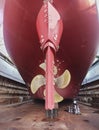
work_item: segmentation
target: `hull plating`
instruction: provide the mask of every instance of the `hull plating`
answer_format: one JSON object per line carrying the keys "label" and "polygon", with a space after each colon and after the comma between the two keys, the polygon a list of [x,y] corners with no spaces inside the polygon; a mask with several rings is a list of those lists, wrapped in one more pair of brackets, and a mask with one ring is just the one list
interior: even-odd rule
{"label": "hull plating", "polygon": [[[54,0],[53,5],[56,8],[60,15],[63,22],[63,32],[62,37],[60,43],[59,49],[56,53],[55,58],[55,66],[57,69],[56,78],[57,78],[62,75],[67,69],[70,73],[71,78],[69,83],[66,87],[61,89],[56,86],[55,85],[55,89],[59,95],[60,95],[64,98],[73,98],[78,94],[80,86],[95,56],[97,50],[98,38],[98,20],[95,3],[92,2],[94,1],[84,0],[83,1],[77,0]],[[34,77],[40,74],[44,76],[45,75],[45,71],[40,66],[43,62],[44,64],[45,56],[41,49],[40,50],[40,45],[38,36],[36,28],[36,20],[39,12],[42,6],[43,2],[42,0],[29,0],[27,3],[27,0],[6,0],[5,6],[4,19],[4,38],[6,47],[10,56],[17,67],[21,75],[28,86],[31,94],[36,98],[44,98],[44,91],[45,87],[46,86],[42,85],[35,94],[32,93],[30,87],[31,82]]]}

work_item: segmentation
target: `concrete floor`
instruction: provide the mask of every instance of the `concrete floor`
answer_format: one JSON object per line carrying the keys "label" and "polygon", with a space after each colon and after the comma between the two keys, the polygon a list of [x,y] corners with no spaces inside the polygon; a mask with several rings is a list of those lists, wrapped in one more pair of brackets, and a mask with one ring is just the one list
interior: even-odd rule
{"label": "concrete floor", "polygon": [[11,107],[7,108],[3,107],[0,107],[0,130],[99,130],[99,109],[96,109],[82,105],[80,105],[81,110],[82,114],[80,115],[74,115],[69,113],[65,111],[66,107],[65,104],[60,105],[59,111],[58,114],[58,118],[56,119],[50,120],[45,118],[45,114],[44,105],[45,104],[38,102],[34,103],[29,103],[25,104],[15,107]]}

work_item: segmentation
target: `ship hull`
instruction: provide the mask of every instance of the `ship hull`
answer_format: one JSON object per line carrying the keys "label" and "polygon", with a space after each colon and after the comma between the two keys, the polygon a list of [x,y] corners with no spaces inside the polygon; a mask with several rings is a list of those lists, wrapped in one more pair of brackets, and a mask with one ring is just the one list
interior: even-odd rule
{"label": "ship hull", "polygon": [[[95,3],[89,3],[89,1],[85,0],[82,1],[78,0],[72,0],[74,1],[66,0],[54,0],[53,5],[56,8],[60,15],[63,22],[63,32],[60,43],[59,48],[55,55],[55,65],[57,68],[57,72],[58,70],[56,77],[57,77],[63,74],[65,70],[69,70],[71,77],[71,78],[70,82],[67,87],[63,89],[57,88],[57,86],[55,86],[56,91],[64,98],[74,98],[78,93],[82,82],[96,54],[98,43],[98,20]],[[45,75],[45,74],[44,70],[40,67],[40,64],[44,63],[45,57],[45,56],[40,47],[40,45],[36,27],[36,22],[38,14],[42,6],[43,2],[42,0],[36,1],[38,0],[29,0],[27,3],[27,0],[17,0],[10,1],[12,0],[6,0],[5,4],[4,19],[4,38],[6,47],[9,54],[13,62],[14,62],[20,73],[27,85],[31,94],[35,98],[45,99],[44,98],[44,91],[45,85],[41,86],[35,94],[33,94],[30,87],[32,79],[36,76],[40,74]]]}

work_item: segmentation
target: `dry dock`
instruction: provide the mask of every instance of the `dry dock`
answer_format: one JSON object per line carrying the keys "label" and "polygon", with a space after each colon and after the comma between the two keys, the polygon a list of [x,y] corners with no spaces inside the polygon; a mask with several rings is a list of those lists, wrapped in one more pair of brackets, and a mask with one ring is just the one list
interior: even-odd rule
{"label": "dry dock", "polygon": [[61,104],[59,110],[58,114],[58,118],[56,119],[50,120],[45,118],[45,114],[44,105],[42,102],[36,102],[32,103],[29,103],[18,106],[10,107],[0,107],[0,130],[99,130],[99,109],[96,109],[86,106],[80,104],[80,106],[82,114],[80,115],[74,115],[69,113],[65,111],[66,107],[66,105],[65,104]]}

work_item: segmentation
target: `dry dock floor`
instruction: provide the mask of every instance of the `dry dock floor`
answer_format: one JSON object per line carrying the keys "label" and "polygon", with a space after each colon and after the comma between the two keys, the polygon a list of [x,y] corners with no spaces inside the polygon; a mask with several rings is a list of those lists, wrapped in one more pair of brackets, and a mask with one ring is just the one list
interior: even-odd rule
{"label": "dry dock floor", "polygon": [[80,104],[80,106],[82,114],[80,115],[74,115],[69,113],[65,111],[66,107],[65,104],[60,105],[59,111],[58,113],[58,117],[57,119],[49,120],[45,118],[45,114],[44,105],[45,104],[38,102],[34,103],[29,103],[14,107],[0,107],[0,130],[99,130],[99,109],[96,109],[86,106]]}

